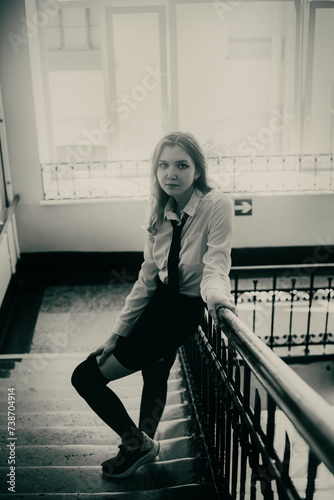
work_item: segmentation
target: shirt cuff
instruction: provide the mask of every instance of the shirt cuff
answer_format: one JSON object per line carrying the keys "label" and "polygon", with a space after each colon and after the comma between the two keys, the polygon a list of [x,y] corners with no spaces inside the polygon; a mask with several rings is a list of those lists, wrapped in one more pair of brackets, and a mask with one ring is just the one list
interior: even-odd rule
{"label": "shirt cuff", "polygon": [[206,290],[205,294],[202,295],[203,300],[207,303],[207,296],[209,292],[210,294],[210,290],[214,290],[219,293],[220,297],[219,298],[219,302],[222,306],[232,310],[232,312],[236,313],[236,309],[233,296],[231,293],[230,289],[225,289],[223,292],[221,288],[215,287],[210,287],[210,288]]}
{"label": "shirt cuff", "polygon": [[132,324],[127,323],[119,319],[117,319],[115,324],[112,330],[112,333],[114,333],[120,336],[127,337],[130,333],[132,325]]}
{"label": "shirt cuff", "polygon": [[233,300],[226,299],[222,299],[221,301],[221,305],[218,306],[217,311],[222,307],[228,308],[229,309],[236,314],[236,309],[235,304],[231,301]]}

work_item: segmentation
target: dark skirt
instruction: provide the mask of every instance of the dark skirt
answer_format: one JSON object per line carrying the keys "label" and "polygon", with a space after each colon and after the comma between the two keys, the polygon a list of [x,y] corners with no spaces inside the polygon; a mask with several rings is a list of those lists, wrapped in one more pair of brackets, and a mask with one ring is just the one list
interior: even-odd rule
{"label": "dark skirt", "polygon": [[134,325],[128,337],[120,337],[117,347],[113,353],[119,362],[125,367],[132,370],[141,370],[151,363],[155,362],[179,348],[191,335],[195,333],[200,322],[204,304],[201,297],[191,297],[180,293],[175,296],[171,296],[168,286],[159,281],[158,286],[151,300],[145,308],[143,312]]}

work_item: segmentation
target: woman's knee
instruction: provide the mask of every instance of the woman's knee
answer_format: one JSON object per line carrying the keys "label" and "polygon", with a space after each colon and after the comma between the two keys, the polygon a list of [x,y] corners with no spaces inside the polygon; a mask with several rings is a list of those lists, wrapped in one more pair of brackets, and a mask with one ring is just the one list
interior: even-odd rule
{"label": "woman's knee", "polygon": [[71,378],[71,382],[72,384],[79,394],[83,394],[95,389],[97,384],[106,384],[106,380],[101,373],[97,364],[95,357],[89,357],[77,366],[73,372]]}
{"label": "woman's knee", "polygon": [[71,377],[71,382],[74,388],[75,388],[79,393],[81,389],[85,382],[86,376],[86,360],[82,362],[74,369],[74,370]]}

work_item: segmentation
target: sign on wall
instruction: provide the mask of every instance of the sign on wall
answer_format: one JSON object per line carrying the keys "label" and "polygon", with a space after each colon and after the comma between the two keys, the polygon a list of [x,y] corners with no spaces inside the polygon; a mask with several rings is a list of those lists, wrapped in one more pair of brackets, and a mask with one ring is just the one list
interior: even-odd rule
{"label": "sign on wall", "polygon": [[245,215],[252,215],[252,199],[235,199],[234,202],[234,208],[235,214],[236,216]]}

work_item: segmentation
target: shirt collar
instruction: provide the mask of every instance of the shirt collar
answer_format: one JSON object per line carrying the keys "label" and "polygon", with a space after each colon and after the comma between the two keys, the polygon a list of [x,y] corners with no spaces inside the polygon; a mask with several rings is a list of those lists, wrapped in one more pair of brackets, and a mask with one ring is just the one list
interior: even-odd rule
{"label": "shirt collar", "polygon": [[175,211],[174,212],[176,203],[174,198],[172,197],[169,198],[165,207],[164,215],[166,220],[177,220],[180,224],[182,218],[185,212],[189,216],[193,217],[197,209],[200,202],[204,195],[202,192],[195,188],[187,204],[181,212],[181,220]]}

